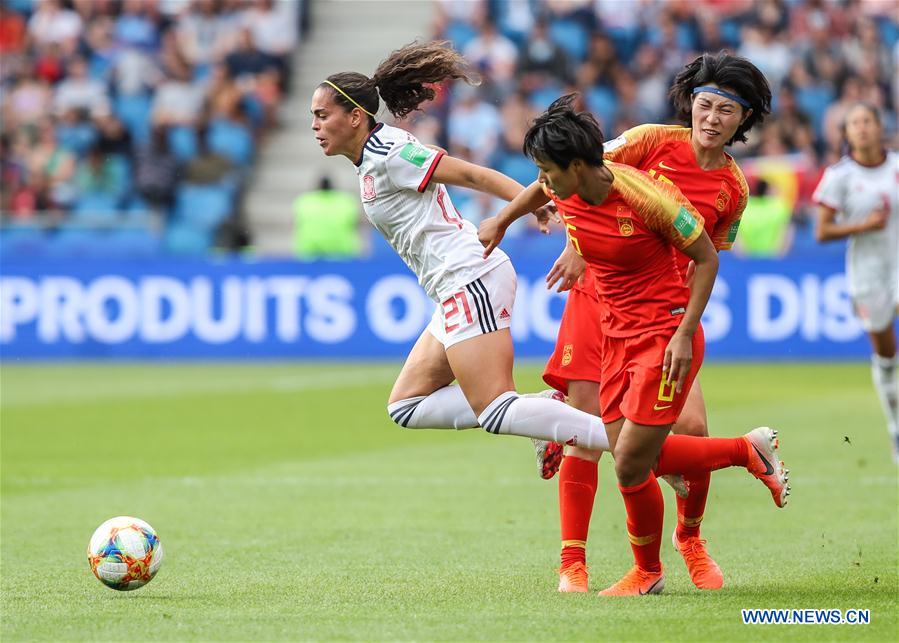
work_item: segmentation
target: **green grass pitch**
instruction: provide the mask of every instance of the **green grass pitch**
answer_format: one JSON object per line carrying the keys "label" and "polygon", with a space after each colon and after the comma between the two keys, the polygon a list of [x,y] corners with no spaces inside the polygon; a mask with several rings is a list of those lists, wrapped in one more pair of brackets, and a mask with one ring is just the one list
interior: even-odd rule
{"label": "green grass pitch", "polygon": [[[899,624],[897,556],[897,474],[866,364],[706,364],[702,378],[713,434],[732,436],[764,423],[779,428],[794,491],[787,509],[776,510],[767,491],[743,470],[715,473],[702,533],[725,574],[725,589],[714,593],[696,591],[668,539],[675,514],[669,489],[663,557],[668,579],[664,596],[622,599],[557,594],[558,520],[555,483],[537,479],[529,440],[465,432],[403,430],[389,422],[384,403],[399,364],[283,364],[2,366],[2,640],[650,640],[896,640]],[[94,527],[121,513],[141,517],[158,529],[167,556],[155,581],[135,592],[119,593],[103,587],[89,571],[84,551]],[[621,500],[607,455],[603,462],[588,551],[593,590],[617,580],[630,563]],[[870,608],[871,625],[742,625],[740,608]],[[539,365],[524,364],[515,372],[520,390],[539,390]]]}

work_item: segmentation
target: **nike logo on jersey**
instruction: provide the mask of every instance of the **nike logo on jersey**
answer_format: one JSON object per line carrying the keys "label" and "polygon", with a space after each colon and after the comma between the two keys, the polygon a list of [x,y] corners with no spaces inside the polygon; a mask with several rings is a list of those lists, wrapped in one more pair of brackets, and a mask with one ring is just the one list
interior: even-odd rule
{"label": "nike logo on jersey", "polygon": [[764,464],[766,468],[764,475],[770,475],[774,473],[774,469],[770,462],[768,461],[755,445],[753,445],[753,449],[755,450],[757,454]]}
{"label": "nike logo on jersey", "polygon": [[662,169],[672,171],[677,171],[675,168],[668,166],[662,161],[660,161],[659,164],[659,168]]}
{"label": "nike logo on jersey", "polygon": [[562,214],[562,218],[565,220],[567,220],[572,219],[576,217],[576,215],[568,215]]}
{"label": "nike logo on jersey", "polygon": [[654,405],[653,410],[658,411],[670,408],[674,405],[661,405],[658,404]]}

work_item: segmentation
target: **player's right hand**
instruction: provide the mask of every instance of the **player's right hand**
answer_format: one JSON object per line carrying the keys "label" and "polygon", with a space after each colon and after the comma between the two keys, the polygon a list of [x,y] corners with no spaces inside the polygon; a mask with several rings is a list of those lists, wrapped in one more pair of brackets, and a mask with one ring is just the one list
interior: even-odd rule
{"label": "player's right hand", "polygon": [[494,216],[485,219],[479,224],[478,235],[479,240],[485,248],[483,255],[485,260],[500,243],[504,235],[506,228],[499,222],[498,217]]}
{"label": "player's right hand", "polygon": [[871,211],[866,219],[867,229],[872,231],[885,229],[889,219],[889,209],[882,207]]}
{"label": "player's right hand", "polygon": [[553,265],[546,278],[547,285],[547,289],[552,289],[555,284],[558,283],[557,292],[561,293],[569,290],[581,279],[586,268],[586,262],[581,255],[577,253],[570,243],[567,243],[565,248],[562,253]]}

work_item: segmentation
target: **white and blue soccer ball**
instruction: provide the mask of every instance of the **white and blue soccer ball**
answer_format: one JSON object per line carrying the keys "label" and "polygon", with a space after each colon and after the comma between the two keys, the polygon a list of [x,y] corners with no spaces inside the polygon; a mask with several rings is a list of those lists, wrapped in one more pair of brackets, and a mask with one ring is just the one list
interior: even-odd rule
{"label": "white and blue soccer ball", "polygon": [[153,528],[146,522],[137,518],[126,516],[120,516],[108,520],[98,527],[91,538],[88,546],[87,555],[91,570],[101,582],[112,589],[124,591],[137,589],[148,583],[156,574],[163,559],[163,548],[158,536]]}

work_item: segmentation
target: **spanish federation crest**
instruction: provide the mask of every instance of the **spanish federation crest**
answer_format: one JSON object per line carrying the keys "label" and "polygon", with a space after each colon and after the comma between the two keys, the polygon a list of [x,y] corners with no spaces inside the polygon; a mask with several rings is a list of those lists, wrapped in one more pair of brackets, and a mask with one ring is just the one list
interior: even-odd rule
{"label": "spanish federation crest", "polygon": [[563,348],[563,353],[561,363],[562,366],[566,366],[571,363],[573,356],[573,344],[565,344]]}
{"label": "spanish federation crest", "polygon": [[362,199],[365,201],[369,201],[374,200],[376,196],[374,178],[372,175],[365,175],[363,178],[363,182]]}

